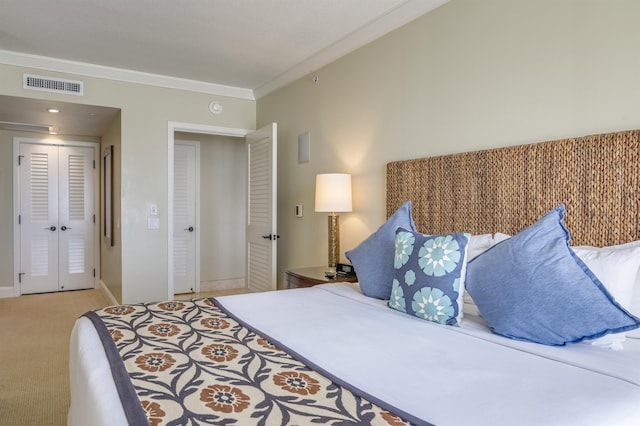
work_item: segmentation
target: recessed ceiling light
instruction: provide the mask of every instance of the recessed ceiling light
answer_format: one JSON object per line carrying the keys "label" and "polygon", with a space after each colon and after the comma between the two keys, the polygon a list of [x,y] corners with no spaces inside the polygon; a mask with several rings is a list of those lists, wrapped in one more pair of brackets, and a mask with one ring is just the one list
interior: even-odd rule
{"label": "recessed ceiling light", "polygon": [[51,113],[59,113],[59,109],[53,108],[48,108],[47,111]]}
{"label": "recessed ceiling light", "polygon": [[211,113],[216,114],[218,114],[222,113],[223,109],[223,106],[217,101],[212,101],[209,105],[209,109]]}

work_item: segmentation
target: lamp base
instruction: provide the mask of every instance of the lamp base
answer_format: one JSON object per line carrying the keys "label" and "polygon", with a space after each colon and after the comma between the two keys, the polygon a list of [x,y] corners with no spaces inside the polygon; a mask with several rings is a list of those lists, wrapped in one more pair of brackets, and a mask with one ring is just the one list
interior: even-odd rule
{"label": "lamp base", "polygon": [[331,270],[335,272],[335,268],[339,260],[340,250],[339,223],[339,215],[333,213],[328,215],[328,265]]}

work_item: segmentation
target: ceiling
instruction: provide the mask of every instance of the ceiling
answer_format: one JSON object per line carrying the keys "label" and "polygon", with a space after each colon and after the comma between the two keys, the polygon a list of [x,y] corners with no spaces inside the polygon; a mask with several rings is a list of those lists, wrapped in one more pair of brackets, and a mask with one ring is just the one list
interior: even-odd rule
{"label": "ceiling", "polygon": [[[0,15],[0,63],[4,57],[42,58],[90,66],[104,70],[127,70],[152,76],[164,76],[183,81],[211,84],[216,86],[247,89],[257,98],[297,79],[388,32],[434,9],[449,0],[192,0],[170,1],[148,0],[7,0]],[[16,100],[0,96],[0,121],[30,122],[13,112],[13,120],[4,116],[10,109],[5,104]],[[32,106],[26,101],[19,104],[20,109],[27,110]],[[45,115],[43,119],[62,120],[62,114],[55,118]],[[94,117],[87,111],[81,111],[84,116]],[[59,124],[61,128],[69,128],[73,125]],[[85,134],[87,129],[77,129]]]}
{"label": "ceiling", "polygon": [[[102,137],[120,110],[115,108],[77,104],[64,102],[7,96],[0,96],[0,128],[15,130],[22,125],[35,125],[45,127],[41,130],[24,130],[43,133],[53,133],[77,136]],[[59,113],[52,113],[48,112],[49,107],[57,109]]]}

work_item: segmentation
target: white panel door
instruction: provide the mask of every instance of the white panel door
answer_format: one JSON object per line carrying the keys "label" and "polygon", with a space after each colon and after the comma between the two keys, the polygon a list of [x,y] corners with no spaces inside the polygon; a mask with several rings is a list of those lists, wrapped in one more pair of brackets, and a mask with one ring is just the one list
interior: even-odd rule
{"label": "white panel door", "polygon": [[176,141],[174,149],[174,268],[174,294],[191,293],[198,291],[198,274],[196,269],[197,251],[197,236],[199,231],[196,226],[197,214],[197,186],[198,179],[197,164],[199,156],[197,143]]}
{"label": "white panel door", "polygon": [[90,288],[94,288],[94,187],[95,171],[93,167],[94,149],[87,147],[70,147],[42,144],[20,143],[20,158],[19,182],[20,194],[20,278],[21,294],[37,293]]}
{"label": "white panel door", "polygon": [[277,187],[276,175],[277,167],[276,157],[277,149],[277,124],[273,123],[246,136],[248,164],[248,201],[246,231],[247,247],[247,286],[250,291],[268,291],[277,289],[276,245],[277,239],[276,191]]}
{"label": "white panel door", "polygon": [[94,276],[94,222],[93,205],[94,171],[93,167],[94,155],[94,148],[82,147],[69,147],[61,146],[59,150],[59,272],[58,282],[60,290],[72,290],[92,288]]}
{"label": "white panel door", "polygon": [[21,194],[20,201],[21,206],[20,223],[20,272],[21,293],[25,294],[58,291],[58,285],[58,146],[49,145],[21,144],[19,152],[20,157],[19,182]]}

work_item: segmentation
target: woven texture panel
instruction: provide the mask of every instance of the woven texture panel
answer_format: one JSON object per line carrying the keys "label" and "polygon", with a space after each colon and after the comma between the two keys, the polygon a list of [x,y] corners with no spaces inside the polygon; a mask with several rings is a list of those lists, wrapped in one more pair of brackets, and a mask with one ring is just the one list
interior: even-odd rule
{"label": "woven texture panel", "polygon": [[640,130],[620,132],[435,157],[387,163],[387,218],[407,200],[413,201],[413,215],[418,230],[424,233],[437,234],[463,231],[477,234],[501,232],[513,235],[538,220],[540,216],[562,202],[567,206],[566,224],[571,234],[571,245],[587,245],[602,246],[618,244],[640,239]]}

